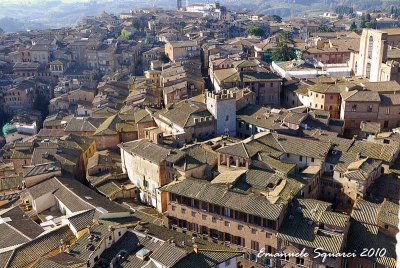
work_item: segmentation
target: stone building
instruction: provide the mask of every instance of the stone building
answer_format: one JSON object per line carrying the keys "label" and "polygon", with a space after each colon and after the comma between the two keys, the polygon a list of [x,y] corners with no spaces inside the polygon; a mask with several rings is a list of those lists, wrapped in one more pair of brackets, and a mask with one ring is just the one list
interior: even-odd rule
{"label": "stone building", "polygon": [[184,60],[200,56],[200,48],[196,41],[177,41],[175,42],[167,42],[165,45],[165,54],[169,57],[172,62],[175,62]]}
{"label": "stone building", "polygon": [[279,106],[280,104],[280,97],[282,86],[282,79],[278,76],[264,68],[254,61],[242,60],[242,61],[233,61],[233,67],[229,64],[224,68],[215,70],[209,74],[215,91],[218,92],[224,89],[228,89],[234,87],[242,88],[247,87],[254,92],[256,103],[260,105]]}
{"label": "stone building", "polygon": [[358,76],[362,76],[368,78],[371,82],[382,81],[388,81],[393,80],[400,81],[399,74],[398,59],[397,62],[397,66],[389,56],[389,51],[395,47],[398,47],[400,43],[400,31],[397,27],[392,29],[385,29],[379,30],[367,29],[363,29],[360,42],[360,48],[358,56],[356,60],[355,74]]}
{"label": "stone building", "polygon": [[165,211],[167,207],[166,194],[159,191],[159,188],[173,181],[175,172],[173,165],[184,156],[184,153],[178,150],[173,150],[144,139],[120,144],[119,147],[121,152],[122,168],[123,172],[127,174],[132,183],[139,189],[140,201],[156,208],[160,213]]}

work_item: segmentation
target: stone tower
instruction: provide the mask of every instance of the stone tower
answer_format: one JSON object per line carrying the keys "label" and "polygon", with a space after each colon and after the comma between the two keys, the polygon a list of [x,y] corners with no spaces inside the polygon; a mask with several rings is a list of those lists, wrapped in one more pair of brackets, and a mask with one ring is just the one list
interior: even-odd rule
{"label": "stone tower", "polygon": [[387,33],[378,30],[368,29],[363,29],[363,31],[360,40],[360,45],[359,58],[357,63],[357,67],[355,73],[358,76],[362,76],[368,78],[372,82],[382,81],[381,74],[381,66],[383,62],[386,62],[387,50],[388,50],[387,43]]}
{"label": "stone tower", "polygon": [[223,90],[217,94],[210,92],[206,92],[206,102],[208,111],[213,115],[216,121],[216,135],[225,135],[236,136],[236,93],[225,90]]}

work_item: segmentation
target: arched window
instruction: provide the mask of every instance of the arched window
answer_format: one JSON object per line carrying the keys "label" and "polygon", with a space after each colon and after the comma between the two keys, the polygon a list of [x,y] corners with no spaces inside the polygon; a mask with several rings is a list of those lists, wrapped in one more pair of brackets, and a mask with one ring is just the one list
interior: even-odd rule
{"label": "arched window", "polygon": [[373,38],[374,37],[370,36],[368,42],[368,51],[367,56],[368,54],[368,59],[371,59],[372,58],[373,46]]}

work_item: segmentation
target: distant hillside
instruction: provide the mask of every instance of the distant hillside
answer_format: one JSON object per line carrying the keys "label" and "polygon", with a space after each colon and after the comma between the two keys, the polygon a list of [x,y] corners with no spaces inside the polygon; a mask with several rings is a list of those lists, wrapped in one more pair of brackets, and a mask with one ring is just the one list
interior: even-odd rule
{"label": "distant hillside", "polygon": [[75,24],[82,20],[83,16],[99,15],[104,11],[116,14],[128,11],[133,8],[148,7],[154,6],[166,8],[175,8],[175,1],[165,0],[125,0],[111,1],[99,0],[93,3],[89,3],[81,1],[75,3],[62,1],[58,0],[49,0],[25,2],[22,4],[8,4],[0,0],[0,26],[7,32],[21,31],[22,30],[44,28],[57,28]]}
{"label": "distant hillside", "polygon": [[[104,11],[110,12],[115,14],[135,8],[148,7],[159,7],[169,9],[176,9],[176,0],[98,0],[89,4],[87,0],[31,0],[27,1],[23,0],[0,0],[0,27],[7,32],[22,31],[30,29],[49,28],[56,28],[69,25],[73,25],[80,21],[84,16],[93,15],[99,15]],[[376,9],[389,10],[391,6],[400,6],[400,0],[219,0],[221,4],[235,10],[250,10],[258,12],[262,14],[271,15],[275,14],[285,18],[294,18],[320,15],[323,11],[334,11],[338,5],[343,5],[351,7],[355,10],[372,10]],[[188,0],[189,4],[213,2],[215,0]],[[182,1],[186,4],[186,0]]]}
{"label": "distant hillside", "polygon": [[28,30],[41,29],[46,28],[46,25],[44,25],[40,23],[29,21],[23,21],[18,19],[7,17],[3,18],[0,18],[0,28],[7,32],[25,31]]}
{"label": "distant hillside", "polygon": [[271,15],[274,14],[284,17],[298,17],[318,15],[325,11],[334,11],[338,5],[343,5],[351,7],[355,10],[384,10],[391,6],[400,6],[400,0],[243,0],[239,1],[229,0],[220,0],[221,3],[237,9],[244,9],[257,11],[263,14]]}

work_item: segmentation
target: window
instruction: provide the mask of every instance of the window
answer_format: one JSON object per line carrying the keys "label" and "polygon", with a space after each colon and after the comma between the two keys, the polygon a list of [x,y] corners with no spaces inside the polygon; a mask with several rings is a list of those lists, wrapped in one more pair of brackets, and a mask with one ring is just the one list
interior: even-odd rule
{"label": "window", "polygon": [[229,119],[229,115],[226,115],[225,121],[228,121]]}
{"label": "window", "polygon": [[357,264],[356,268],[363,268],[363,265],[359,264]]}
{"label": "window", "polygon": [[230,209],[228,208],[224,208],[224,216],[229,217],[231,217],[232,214]]}
{"label": "window", "polygon": [[316,160],[313,158],[311,158],[311,162],[314,162]]}
{"label": "window", "polygon": [[225,221],[224,224],[225,226],[229,227],[230,226],[230,222],[229,221]]}
{"label": "window", "polygon": [[386,120],[385,122],[384,120],[384,128],[388,128],[388,123],[390,123]]}
{"label": "window", "polygon": [[251,241],[251,249],[254,250],[259,251],[259,242],[255,241]]}
{"label": "window", "polygon": [[304,264],[304,258],[296,257],[296,264],[301,265],[303,266]]}
{"label": "window", "polygon": [[367,110],[368,112],[372,112],[373,106],[371,105],[369,105]]}
{"label": "window", "polygon": [[281,257],[281,261],[282,260],[289,262],[290,258],[289,256],[285,254],[286,255],[282,255]]}
{"label": "window", "polygon": [[316,98],[318,98],[319,94],[316,94]]}
{"label": "window", "polygon": [[387,107],[385,113],[386,111],[386,115],[389,115],[390,113],[390,107]]}
{"label": "window", "polygon": [[252,230],[252,234],[256,234],[257,232],[258,231],[254,228],[252,228],[251,232]]}
{"label": "window", "polygon": [[264,266],[270,266],[271,264],[271,259],[267,258],[265,258],[263,262]]}
{"label": "window", "polygon": [[358,111],[357,110],[357,105],[355,104],[353,105],[352,106],[351,111],[354,112]]}
{"label": "window", "polygon": [[300,162],[303,161],[303,157],[301,156],[299,156],[299,160]]}
{"label": "window", "polygon": [[267,232],[266,233],[266,238],[272,238],[272,234]]}
{"label": "window", "polygon": [[384,226],[385,229],[388,229],[389,227],[386,223]]}

